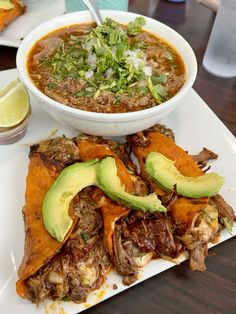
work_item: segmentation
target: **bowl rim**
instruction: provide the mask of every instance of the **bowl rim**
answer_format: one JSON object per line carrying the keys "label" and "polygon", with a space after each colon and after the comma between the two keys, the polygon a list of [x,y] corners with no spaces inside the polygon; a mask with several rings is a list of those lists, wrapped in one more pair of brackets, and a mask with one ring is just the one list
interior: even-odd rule
{"label": "bowl rim", "polygon": [[[139,120],[151,115],[161,113],[161,112],[171,110],[171,106],[175,107],[173,102],[178,102],[188,91],[192,86],[196,78],[197,72],[197,61],[193,50],[187,41],[180,34],[170,27],[165,24],[154,19],[140,14],[125,11],[107,10],[101,10],[101,15],[106,14],[126,15],[128,16],[132,15],[133,17],[142,16],[148,21],[155,23],[171,33],[184,44],[188,51],[188,55],[190,56],[192,70],[188,77],[181,88],[173,97],[161,104],[153,107],[131,112],[119,113],[104,113],[88,111],[70,107],[54,100],[47,96],[36,87],[31,79],[27,70],[25,57],[22,50],[26,49],[26,54],[27,56],[35,43],[41,38],[59,28],[61,26],[57,26],[49,32],[43,32],[43,34],[37,37],[29,44],[29,38],[42,29],[54,23],[56,23],[62,20],[61,28],[71,25],[75,25],[69,19],[75,16],[86,15],[90,15],[89,11],[84,11],[74,12],[62,15],[49,20],[39,25],[32,30],[27,35],[23,40],[17,52],[16,61],[19,78],[29,90],[34,95],[41,99],[45,105],[52,107],[57,111],[61,112],[69,116],[82,118],[86,120],[99,121],[102,119],[104,123],[108,122],[123,121],[128,121]],[[183,57],[176,47],[177,52],[181,55],[186,69],[187,66]],[[68,19],[68,23],[64,22]]]}

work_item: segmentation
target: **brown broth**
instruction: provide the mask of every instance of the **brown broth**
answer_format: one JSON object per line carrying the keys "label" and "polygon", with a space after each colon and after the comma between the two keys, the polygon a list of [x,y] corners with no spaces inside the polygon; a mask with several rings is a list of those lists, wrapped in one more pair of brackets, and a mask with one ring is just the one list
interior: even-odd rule
{"label": "brown broth", "polygon": [[[93,23],[85,23],[68,26],[57,30],[45,36],[36,42],[29,54],[27,64],[29,75],[36,86],[47,96],[65,105],[75,108],[87,111],[110,113],[115,113],[135,111],[146,109],[157,105],[156,101],[147,86],[143,87],[143,81],[138,83],[119,95],[111,90],[103,90],[97,98],[81,94],[91,86],[87,81],[92,81],[92,79],[86,81],[81,78],[77,78],[67,77],[60,80],[54,79],[54,73],[51,66],[47,66],[43,63],[44,59],[36,62],[38,56],[43,55],[46,49],[49,53],[48,60],[52,57],[56,50],[51,55],[50,48],[45,47],[45,40],[51,42],[57,46],[57,40],[61,44],[63,40],[66,46],[70,40],[71,35],[78,37],[85,36],[96,25]],[[168,73],[167,80],[163,85],[166,93],[163,97],[163,102],[171,98],[177,93],[184,83],[185,79],[185,68],[182,58],[172,46],[162,39],[146,31],[143,31],[129,40],[143,43],[145,47],[144,51],[146,55],[148,66],[152,66],[152,72],[156,77],[163,73]]]}

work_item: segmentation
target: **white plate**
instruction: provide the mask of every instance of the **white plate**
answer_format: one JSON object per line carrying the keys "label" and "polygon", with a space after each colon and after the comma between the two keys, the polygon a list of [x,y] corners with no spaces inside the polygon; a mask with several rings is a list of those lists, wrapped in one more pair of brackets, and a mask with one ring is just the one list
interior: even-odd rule
{"label": "white plate", "polygon": [[64,14],[65,10],[64,0],[38,0],[40,1],[30,3],[25,2],[27,6],[26,11],[23,15],[20,16],[6,27],[3,32],[0,32],[0,45],[10,46],[15,47],[19,47],[23,38],[35,27],[40,24],[50,19],[58,16]]}
{"label": "white plate", "polygon": [[[47,137],[53,129],[58,128],[58,134],[64,134],[69,137],[76,136],[76,132],[60,125],[45,114],[37,104],[32,101],[33,113],[26,136],[18,143],[6,146],[0,146],[0,228],[1,232],[0,241],[0,314],[21,313],[28,314],[63,313],[62,307],[67,314],[77,313],[106,299],[128,288],[122,284],[121,277],[113,273],[109,274],[107,281],[99,290],[90,295],[87,302],[82,304],[55,302],[49,302],[37,307],[29,302],[17,296],[15,290],[15,283],[17,279],[17,270],[23,254],[24,238],[24,228],[21,210],[24,203],[25,179],[27,171],[29,147],[23,145],[37,142]],[[181,105],[163,123],[172,128],[176,136],[177,143],[193,154],[198,152],[205,146],[219,154],[219,159],[212,163],[212,170],[217,171],[227,179],[221,193],[232,206],[236,209],[236,167],[233,167],[236,159],[236,139],[195,92],[191,90]],[[160,259],[151,261],[145,268],[136,284],[173,266],[175,264]],[[0,72],[0,88],[17,77],[16,69],[8,71]],[[233,234],[223,231],[220,243],[236,235],[236,225],[234,225]],[[119,289],[113,290],[113,284],[117,285]]]}

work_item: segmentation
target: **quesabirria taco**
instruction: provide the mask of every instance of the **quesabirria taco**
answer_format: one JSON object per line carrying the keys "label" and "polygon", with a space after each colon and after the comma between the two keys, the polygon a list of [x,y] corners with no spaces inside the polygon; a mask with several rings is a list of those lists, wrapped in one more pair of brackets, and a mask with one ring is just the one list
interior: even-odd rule
{"label": "quesabirria taco", "polygon": [[[175,184],[170,192],[159,186],[147,172],[145,166],[149,153],[159,153],[175,162],[177,169],[185,176],[196,177],[205,175],[195,160],[173,142],[173,132],[163,126],[158,125],[148,130],[128,137],[126,143],[122,144],[94,136],[81,135],[72,139],[61,137],[43,141],[37,145],[33,145],[30,150],[30,160],[26,184],[25,204],[23,211],[25,226],[25,245],[24,256],[19,269],[19,279],[16,285],[18,295],[38,304],[46,299],[59,300],[71,300],[75,302],[84,302],[91,291],[99,288],[106,279],[107,274],[113,267],[123,278],[123,283],[128,285],[137,280],[140,269],[152,258],[162,258],[174,261],[186,248],[190,254],[190,269],[202,271],[205,267],[204,262],[208,242],[216,240],[226,218],[231,222],[234,218],[233,210],[220,196],[191,198],[179,195]],[[105,170],[112,174],[109,188],[105,188],[98,173],[98,183],[86,187],[72,196],[64,191],[63,197],[71,197],[66,213],[72,224],[66,229],[60,239],[48,229],[48,224],[45,224],[45,200],[52,189],[58,189],[59,182],[67,169],[95,160],[99,172],[103,171],[102,162],[108,160],[115,165],[115,172],[111,169]],[[141,170],[140,176],[130,156],[131,151],[137,156]],[[49,207],[58,206],[52,211],[60,216],[60,203],[51,203]],[[113,181],[121,183],[117,190],[113,186]],[[153,190],[156,194],[150,194]]]}

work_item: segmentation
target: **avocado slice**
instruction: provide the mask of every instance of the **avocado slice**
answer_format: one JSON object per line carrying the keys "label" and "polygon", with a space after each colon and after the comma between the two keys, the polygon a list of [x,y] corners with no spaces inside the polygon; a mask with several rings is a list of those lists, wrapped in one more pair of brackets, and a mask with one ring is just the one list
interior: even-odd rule
{"label": "avocado slice", "polygon": [[150,152],[146,160],[145,167],[146,171],[155,182],[160,186],[166,190],[172,190],[176,183],[177,193],[183,196],[192,198],[209,197],[213,196],[218,193],[220,189],[224,183],[224,178],[216,173],[210,173],[197,177],[188,177],[181,174],[175,166],[175,162],[167,158],[163,155],[155,152]]}
{"label": "avocado slice", "polygon": [[69,216],[68,211],[70,202],[75,196],[79,192],[84,188],[91,185],[98,185],[97,176],[98,160],[91,160],[91,161],[80,163],[76,163],[64,169],[56,180],[46,194],[43,204],[42,209],[43,219],[44,225],[47,231],[55,238],[59,241],[63,241],[64,238],[71,227],[73,222],[72,218]]}
{"label": "avocado slice", "polygon": [[130,208],[137,209],[144,211],[160,211],[165,212],[166,208],[162,206],[160,201],[154,193],[144,197],[135,196],[126,192],[122,186],[119,178],[117,175],[117,170],[114,158],[108,157],[99,162],[98,159],[80,163],[76,163],[64,169],[48,191],[44,199],[42,209],[44,226],[51,236],[55,238],[59,241],[62,241],[71,227],[73,222],[72,218],[68,214],[69,205],[72,199],[85,187],[93,185],[97,186],[103,190],[105,194],[109,196],[113,200]]}
{"label": "avocado slice", "polygon": [[9,0],[0,0],[0,9],[6,10],[10,10],[14,8],[14,4]]}
{"label": "avocado slice", "polygon": [[166,212],[166,208],[162,205],[160,200],[157,197],[155,193],[153,193],[143,197],[133,195],[126,192],[122,186],[119,178],[117,175],[117,168],[115,163],[115,159],[111,157],[105,157],[100,163],[98,169],[98,176],[99,186],[104,192],[107,195],[113,200],[130,208],[135,210],[148,211],[155,211]]}

